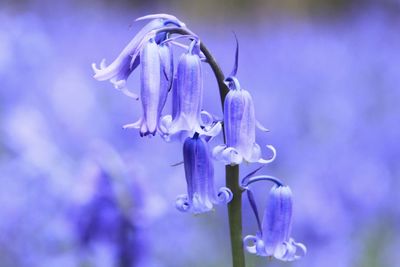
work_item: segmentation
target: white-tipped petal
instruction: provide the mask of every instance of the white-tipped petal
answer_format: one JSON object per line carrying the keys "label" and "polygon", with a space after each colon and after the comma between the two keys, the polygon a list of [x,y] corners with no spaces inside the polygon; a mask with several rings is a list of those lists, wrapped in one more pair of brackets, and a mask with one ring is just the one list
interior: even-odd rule
{"label": "white-tipped petal", "polygon": [[[247,235],[243,240],[244,245],[247,251],[252,254],[257,254],[256,245],[259,239],[255,236],[251,235]],[[249,243],[251,244],[248,244]]]}
{"label": "white-tipped petal", "polygon": [[253,146],[250,154],[247,159],[246,157],[245,160],[248,162],[256,162],[260,160],[261,158],[261,150],[260,146],[256,143],[253,143]]}
{"label": "white-tipped petal", "polygon": [[127,124],[123,125],[123,129],[139,129],[141,125],[143,119],[141,117],[139,120],[133,123],[129,124]]}
{"label": "white-tipped petal", "polygon": [[242,155],[234,148],[232,147],[227,147],[222,153],[222,157],[226,165],[227,164],[234,165],[238,165],[242,163],[243,159]]}
{"label": "white-tipped petal", "polygon": [[265,127],[257,120],[254,122],[256,123],[256,127],[260,130],[265,132],[269,132],[270,130]]}
{"label": "white-tipped petal", "polygon": [[106,59],[105,58],[101,60],[100,65],[100,69],[104,69],[108,66],[106,64]]}
{"label": "white-tipped petal", "polygon": [[162,117],[159,124],[159,130],[160,130],[162,134],[168,134],[169,129],[171,126],[172,121],[172,117],[171,115],[167,115],[163,117]]}
{"label": "white-tipped petal", "polygon": [[140,17],[134,20],[137,21],[153,19],[160,19],[173,20],[178,21],[178,20],[175,16],[167,14],[160,13],[158,14],[151,14]]}
{"label": "white-tipped petal", "polygon": [[203,135],[213,137],[217,136],[221,131],[222,130],[222,126],[220,122],[217,123],[210,128],[203,130],[202,131],[201,135]]}
{"label": "white-tipped petal", "polygon": [[94,71],[95,74],[94,77],[97,73],[98,72],[101,70],[97,68],[96,63],[92,63],[91,66],[93,71]]}
{"label": "white-tipped petal", "polygon": [[224,204],[228,203],[232,200],[233,196],[233,194],[231,190],[229,188],[225,187],[221,187],[218,192],[217,195],[217,199],[220,204]]}
{"label": "white-tipped petal", "polygon": [[300,252],[299,254],[295,254],[294,258],[295,260],[299,259],[303,257],[307,254],[307,249],[305,245],[304,244],[295,242],[292,238],[291,240],[289,241],[294,243],[292,244],[296,247],[296,251]]}
{"label": "white-tipped petal", "polygon": [[139,100],[139,95],[136,94],[130,91],[129,90],[125,85],[124,87],[123,87],[120,89],[123,94],[127,96],[136,100]]}
{"label": "white-tipped petal", "polygon": [[266,164],[270,163],[274,161],[276,157],[276,149],[271,145],[267,145],[267,149],[268,147],[272,152],[273,154],[271,158],[267,160],[260,158],[258,161],[259,163]]}
{"label": "white-tipped petal", "polygon": [[213,158],[214,158],[219,161],[222,160],[222,153],[223,151],[226,147],[226,145],[219,145],[215,147],[214,148],[212,152],[212,154]]}
{"label": "white-tipped petal", "polygon": [[204,126],[211,126],[214,122],[215,121],[213,116],[208,112],[204,110],[203,109],[200,113],[201,123]]}
{"label": "white-tipped petal", "polygon": [[189,199],[187,194],[184,194],[177,196],[175,205],[178,210],[182,212],[186,212],[189,211],[190,207]]}

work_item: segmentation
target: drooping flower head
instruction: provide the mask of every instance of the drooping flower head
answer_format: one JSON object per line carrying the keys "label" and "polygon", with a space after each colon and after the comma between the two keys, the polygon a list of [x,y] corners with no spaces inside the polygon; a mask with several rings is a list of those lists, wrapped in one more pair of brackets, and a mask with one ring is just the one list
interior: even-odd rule
{"label": "drooping flower head", "polygon": [[226,140],[226,144],[215,147],[213,151],[214,158],[215,157],[226,164],[236,165],[242,163],[243,161],[250,162],[257,162],[265,164],[271,162],[275,159],[276,152],[273,146],[269,145],[267,147],[272,150],[273,156],[268,160],[263,159],[261,156],[261,148],[256,142],[256,136],[255,131],[256,127],[263,131],[269,131],[256,120],[253,100],[249,92],[241,88],[239,81],[236,76],[238,70],[239,52],[239,43],[235,34],[236,44],[236,49],[234,66],[232,71],[225,81],[229,91],[224,100],[224,127]]}
{"label": "drooping flower head", "polygon": [[266,160],[261,157],[261,148],[256,142],[256,136],[255,132],[256,126],[264,130],[267,130],[256,122],[253,100],[249,92],[241,88],[238,79],[232,76],[225,79],[230,90],[225,99],[224,104],[224,126],[226,138],[226,144],[218,146],[213,151],[215,157],[226,164],[239,164],[244,161],[249,162],[270,163],[275,158],[275,149],[271,146],[267,146],[273,151],[274,155],[271,159]]}
{"label": "drooping flower head", "polygon": [[151,21],[142,28],[122,51],[118,56],[110,65],[106,66],[104,58],[100,64],[100,68],[99,70],[93,62],[92,67],[95,73],[94,78],[100,81],[109,80],[113,83],[116,89],[120,90],[129,96],[139,99],[137,95],[129,91],[126,86],[126,80],[132,72],[141,62],[140,55],[140,51],[144,45],[150,38],[154,38],[159,44],[165,37],[165,33],[163,32],[153,36],[150,33],[156,30],[171,24],[178,27],[185,27],[185,24],[172,15],[162,14],[155,14],[138,18],[137,21],[140,20],[151,19]]}
{"label": "drooping flower head", "polygon": [[172,86],[173,74],[173,60],[172,51],[168,43],[163,43],[157,44],[156,38],[152,38],[145,43],[140,53],[141,63],[141,93],[140,97],[142,105],[143,115],[138,121],[132,124],[125,125],[124,128],[136,128],[140,129],[140,135],[145,136],[150,134],[155,135],[159,125],[161,114],[167,98],[168,92]]}
{"label": "drooping flower head", "polygon": [[[291,261],[296,260],[302,257],[306,254],[306,248],[303,244],[295,242],[293,238],[290,237],[292,224],[292,194],[290,188],[285,185],[279,184],[274,186],[270,191],[266,209],[264,215],[261,228],[256,236],[249,235],[244,238],[244,242],[248,252],[260,256],[272,256],[283,261]],[[248,242],[252,242],[254,245],[247,245]]]}
{"label": "drooping flower head", "polygon": [[181,56],[178,64],[176,77],[173,91],[173,116],[168,115],[163,118],[163,131],[167,141],[172,136],[176,135],[182,138],[194,135],[196,132],[202,135],[215,136],[220,132],[221,128],[220,123],[215,123],[207,130],[203,127],[207,126],[202,119],[202,114],[208,114],[202,110],[203,92],[202,68],[201,64],[200,41],[196,38],[194,38],[186,53]]}
{"label": "drooping flower head", "polygon": [[214,188],[214,172],[213,165],[209,150],[208,143],[196,133],[193,138],[189,137],[185,140],[183,148],[184,166],[187,185],[187,194],[181,195],[177,197],[176,206],[178,210],[186,212],[199,213],[203,213],[212,210],[214,204],[228,203],[232,197],[232,193],[228,188],[222,187],[217,193]]}

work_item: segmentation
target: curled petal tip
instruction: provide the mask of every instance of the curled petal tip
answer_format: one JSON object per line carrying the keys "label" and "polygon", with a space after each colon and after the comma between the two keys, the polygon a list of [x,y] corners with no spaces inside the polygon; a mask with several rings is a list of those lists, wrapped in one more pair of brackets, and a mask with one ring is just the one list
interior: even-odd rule
{"label": "curled petal tip", "polygon": [[225,204],[229,203],[232,199],[233,198],[233,194],[230,189],[226,187],[221,187],[223,188],[220,188],[217,195],[218,201],[221,204]]}
{"label": "curled petal tip", "polygon": [[207,126],[203,132],[202,129],[198,129],[198,130],[201,134],[199,135],[203,136],[207,136],[212,138],[216,136],[221,132],[222,128],[222,126],[220,122],[218,122],[213,125],[208,127]]}
{"label": "curled petal tip", "polygon": [[95,75],[96,77],[97,72],[98,72],[101,70],[97,68],[96,63],[92,63],[91,65],[92,69],[95,73],[94,77]]}
{"label": "curled petal tip", "polygon": [[173,20],[177,20],[177,18],[175,16],[167,14],[162,13],[158,13],[156,14],[151,14],[139,17],[134,21],[138,21],[150,19],[164,19]]}
{"label": "curled petal tip", "polygon": [[222,152],[222,156],[226,163],[232,165],[237,165],[241,164],[243,160],[243,156],[234,148],[232,147],[228,147]]}
{"label": "curled petal tip", "polygon": [[106,64],[106,59],[102,59],[100,63],[100,69],[105,69],[107,67]]}
{"label": "curled petal tip", "polygon": [[99,66],[101,67],[99,69],[96,64],[97,63],[92,63],[91,65],[92,69],[94,72],[95,73],[93,77],[96,79],[105,80],[98,77],[100,76],[100,72],[106,68],[106,66],[105,59],[101,59],[103,60],[101,61]]}
{"label": "curled petal tip", "polygon": [[188,201],[188,196],[185,194],[177,196],[176,201],[176,207],[179,211],[183,212],[187,212],[190,208],[189,199]]}
{"label": "curled petal tip", "polygon": [[304,244],[295,242],[292,238],[289,242],[290,243],[296,248],[295,252],[301,252],[298,254],[295,253],[294,257],[294,261],[295,260],[299,259],[303,257],[307,254],[307,249],[305,245]]}
{"label": "curled petal tip", "polygon": [[236,149],[232,147],[228,147],[225,145],[220,145],[216,147],[213,150],[212,154],[215,159],[222,162],[227,165],[237,165],[243,162],[243,158],[241,155]]}
{"label": "curled petal tip", "polygon": [[298,257],[295,259],[299,259],[303,257],[307,254],[307,248],[302,243],[298,243],[298,249],[299,247],[302,253],[301,255],[297,255],[296,257]]}
{"label": "curled petal tip", "polygon": [[273,153],[270,159],[266,160],[261,158],[261,159],[258,160],[259,163],[266,164],[273,162],[275,160],[276,156],[277,152],[276,154],[276,149],[271,145],[267,145],[267,149],[268,147],[272,152]]}
{"label": "curled petal tip", "polygon": [[265,132],[269,132],[270,130],[265,127],[257,120],[256,121],[256,127],[260,130]]}
{"label": "curled petal tip", "polygon": [[180,27],[184,27],[186,26],[185,23],[181,22],[178,18],[174,16],[169,14],[160,13],[158,14],[151,14],[140,17],[135,20],[136,21],[146,20],[151,19],[161,19],[172,22],[175,24],[179,25]]}
{"label": "curled petal tip", "polygon": [[[257,237],[252,235],[247,235],[243,240],[244,245],[247,251],[252,254],[256,254],[256,246],[254,245],[257,241]],[[249,243],[251,244],[248,244]]]}
{"label": "curled petal tip", "polygon": [[214,116],[210,113],[204,110],[203,109],[200,113],[201,121],[202,125],[205,126],[212,126],[214,122],[215,123],[220,121]]}
{"label": "curled petal tip", "polygon": [[279,247],[275,250],[274,255],[277,259],[284,261],[294,261],[303,258],[306,254],[307,251],[305,246],[301,243],[297,243],[291,238],[286,242],[285,242]]}
{"label": "curled petal tip", "polygon": [[[115,87],[116,89],[121,91],[121,92],[127,96],[136,100],[139,100],[139,96],[136,94],[130,91],[129,90],[125,85],[126,83],[126,81],[117,81],[122,83],[119,85],[115,85]],[[120,87],[117,87],[118,86]]]}
{"label": "curled petal tip", "polygon": [[140,119],[134,123],[126,124],[121,127],[125,130],[126,129],[139,129],[142,122],[142,118]]}
{"label": "curled petal tip", "polygon": [[264,242],[257,236],[249,235],[245,237],[244,236],[243,242],[246,249],[249,253],[254,254],[261,256],[266,256]]}
{"label": "curled petal tip", "polygon": [[123,90],[121,89],[125,88],[126,84],[126,80],[122,79],[123,80],[116,80],[114,79],[110,82],[112,82],[115,88],[115,89],[119,90]]}

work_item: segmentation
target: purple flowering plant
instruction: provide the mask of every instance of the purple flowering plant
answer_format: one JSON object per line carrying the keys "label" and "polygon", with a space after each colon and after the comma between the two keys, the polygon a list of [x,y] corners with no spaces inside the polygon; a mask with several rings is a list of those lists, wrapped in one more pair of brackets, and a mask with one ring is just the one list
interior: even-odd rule
{"label": "purple flowering plant", "polygon": [[[256,176],[257,172],[275,159],[276,151],[272,145],[266,146],[274,153],[270,159],[263,159],[261,147],[256,142],[256,128],[265,131],[269,131],[256,120],[254,104],[250,92],[242,88],[237,77],[239,50],[237,38],[236,43],[235,65],[229,76],[225,78],[224,74],[213,56],[198,36],[176,17],[166,14],[155,14],[142,17],[136,20],[150,20],[135,36],[112,63],[108,67],[103,59],[98,69],[93,63],[94,78],[100,81],[109,80],[119,90],[128,96],[140,101],[142,106],[142,116],[134,123],[128,124],[122,127],[139,129],[140,136],[153,136],[158,134],[166,141],[183,142],[183,161],[188,193],[177,196],[176,206],[179,211],[196,214],[212,211],[215,204],[227,204],[229,221],[233,267],[245,267],[244,247],[249,253],[261,256],[273,257],[283,261],[297,260],[306,254],[306,248],[303,244],[295,242],[290,236],[292,223],[292,194],[290,188],[277,178],[265,175]],[[203,63],[209,64],[217,80],[223,111],[223,120],[203,110]],[[258,232],[255,236],[249,235],[243,238],[242,231],[242,193],[247,193],[248,199],[258,225]],[[262,222],[250,185],[260,181],[269,181],[274,183],[269,195]],[[226,172],[226,186],[216,190],[214,186],[214,161],[224,164]],[[140,69],[140,96],[127,89],[126,81],[135,69]],[[240,180],[239,177],[239,165],[245,163],[257,163],[262,165]],[[173,52],[173,45],[184,49],[175,70]],[[221,133],[225,143],[210,149],[209,141]],[[172,99],[172,109],[170,114],[162,115],[169,94]]]}

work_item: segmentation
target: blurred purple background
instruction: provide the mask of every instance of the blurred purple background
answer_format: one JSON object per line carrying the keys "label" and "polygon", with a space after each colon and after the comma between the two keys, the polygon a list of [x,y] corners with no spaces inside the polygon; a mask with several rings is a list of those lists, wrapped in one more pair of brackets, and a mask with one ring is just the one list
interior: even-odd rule
{"label": "blurred purple background", "polygon": [[[293,237],[309,247],[305,259],[289,264],[247,255],[248,266],[321,266],[350,267],[400,266],[400,179],[400,2],[395,0],[377,1],[293,1],[229,1],[216,4],[211,1],[147,1],[145,5],[139,1],[3,1],[0,7],[0,267],[94,266],[99,267],[230,266],[229,241],[225,207],[217,207],[215,212],[198,216],[179,213],[174,206],[175,196],[186,191],[183,166],[170,167],[182,159],[180,143],[164,143],[160,138],[140,138],[136,131],[124,131],[121,126],[140,118],[140,104],[113,89],[112,83],[94,81],[90,64],[105,58],[110,63],[143,24],[133,22],[136,17],[159,12],[175,14],[199,35],[213,53],[226,73],[230,73],[235,46],[232,30],[237,33],[240,43],[240,61],[238,77],[243,87],[253,94],[258,120],[271,130],[268,134],[257,133],[260,144],[273,144],[278,150],[277,160],[262,171],[285,180],[295,193]],[[205,65],[205,108],[221,116],[217,87],[211,70]],[[244,234],[254,234],[257,225],[246,201],[244,207]],[[269,188],[267,184],[255,188],[257,200],[263,208]],[[135,72],[128,82],[129,87],[138,93],[139,73]],[[223,185],[223,166],[216,162],[216,181],[218,186]],[[242,177],[256,166],[245,166],[241,170]]]}

